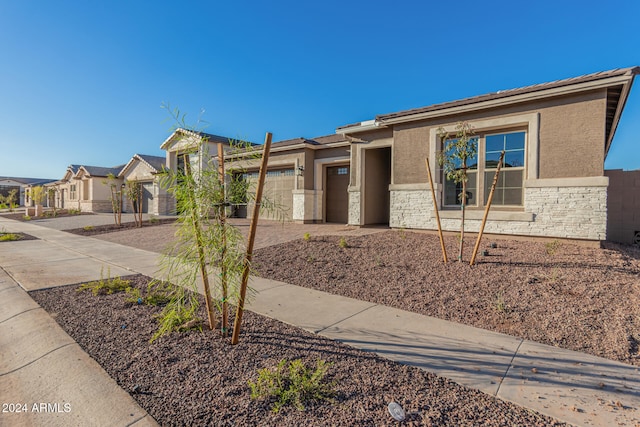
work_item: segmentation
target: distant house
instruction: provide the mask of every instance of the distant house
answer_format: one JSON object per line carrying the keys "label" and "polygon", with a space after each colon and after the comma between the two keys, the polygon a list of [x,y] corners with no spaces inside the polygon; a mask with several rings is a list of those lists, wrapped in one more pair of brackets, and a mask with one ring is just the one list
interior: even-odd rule
{"label": "distant house", "polygon": [[[438,208],[444,230],[458,230],[461,216],[459,194],[462,189],[446,179],[437,163],[437,153],[443,150],[444,141],[440,137],[438,128],[453,132],[457,123],[465,120],[474,128],[478,144],[478,154],[469,173],[467,223],[470,230],[478,231],[500,151],[506,150],[506,160],[494,197],[486,229],[489,233],[595,240],[606,240],[608,218],[619,214],[615,211],[607,212],[607,196],[613,181],[604,171],[604,164],[633,81],[640,68],[635,67],[609,71],[509,90],[378,116],[371,120],[339,127],[336,132],[352,141],[350,146],[349,225],[387,224],[392,227],[436,229],[434,209]],[[435,207],[430,192],[425,164],[426,157],[430,160],[437,200]],[[631,241],[640,228],[640,217],[636,214],[636,225],[630,225],[626,236],[616,236],[617,240]],[[621,184],[614,185],[633,185],[636,193],[640,190],[640,182]]]}
{"label": "distant house", "polygon": [[[283,217],[287,220],[298,222],[333,222],[346,223],[348,207],[347,191],[349,172],[349,141],[340,135],[329,135],[311,139],[299,138],[275,142],[272,144],[266,177],[264,195],[278,206],[277,212],[271,211],[261,211],[261,218]],[[255,148],[239,153],[232,150],[229,138],[217,135],[178,129],[163,142],[161,148],[167,152],[167,168],[176,171],[184,166],[184,154],[189,153],[190,164],[195,167],[217,167],[218,143],[225,150],[226,168],[236,174],[236,179],[249,180],[250,191],[258,175],[260,162],[255,156],[261,154],[262,145],[252,144]],[[249,204],[246,208],[235,211],[238,216],[251,216],[253,206]]]}
{"label": "distant house", "polygon": [[[172,213],[173,203],[171,197],[167,192],[160,184],[157,176],[166,166],[166,158],[164,157],[139,154],[135,154],[127,164],[119,171],[118,178],[125,182],[134,182],[141,185],[142,195],[142,212],[156,215]],[[134,211],[130,201],[125,198],[124,207],[125,211],[130,212]]]}
{"label": "distant house", "polygon": [[44,185],[54,181],[50,179],[34,178],[12,177],[0,177],[0,195],[7,197],[12,190],[16,190],[19,196],[18,205],[23,206],[25,205],[25,191],[28,187]]}
{"label": "distant house", "polygon": [[[109,167],[105,167],[73,164],[68,167],[62,179],[46,184],[52,199],[50,206],[54,205],[58,208],[78,209],[84,212],[112,212],[112,187],[119,193],[125,183],[133,181],[140,183],[143,191],[142,206],[143,212],[156,215],[169,213],[170,209],[165,206],[168,202],[166,191],[160,188],[156,175],[164,168],[165,157],[136,154],[126,164]],[[133,212],[133,207],[124,194],[122,200],[123,212]]]}
{"label": "distant house", "polygon": [[86,212],[111,212],[112,208],[110,187],[107,182],[109,176],[112,175],[115,177],[113,184],[119,186],[123,182],[117,176],[124,165],[112,167],[104,167],[84,165],[76,165],[72,164],[67,169],[62,179],[52,183],[47,186],[57,208],[72,209],[76,209]]}

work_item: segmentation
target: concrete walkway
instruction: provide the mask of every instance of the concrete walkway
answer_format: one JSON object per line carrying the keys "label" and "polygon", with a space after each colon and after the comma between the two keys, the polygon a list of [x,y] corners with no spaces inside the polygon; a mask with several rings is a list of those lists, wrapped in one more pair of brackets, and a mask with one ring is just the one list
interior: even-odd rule
{"label": "concrete walkway", "polygon": [[[640,425],[640,374],[638,368],[609,360],[540,344],[504,335],[391,308],[260,278],[253,278],[251,285],[259,293],[250,306],[251,310],[393,360],[427,370],[473,388],[576,425],[593,426]],[[153,425],[154,421],[91,359],[77,345],[24,291],[95,280],[108,270],[112,276],[136,273],[156,276],[158,254],[92,238],[82,237],[28,223],[7,220],[0,217],[0,230],[29,233],[41,240],[0,243],[0,402],[27,403],[28,413],[15,414],[0,413],[0,425]],[[50,403],[50,412],[33,412],[33,403]]]}

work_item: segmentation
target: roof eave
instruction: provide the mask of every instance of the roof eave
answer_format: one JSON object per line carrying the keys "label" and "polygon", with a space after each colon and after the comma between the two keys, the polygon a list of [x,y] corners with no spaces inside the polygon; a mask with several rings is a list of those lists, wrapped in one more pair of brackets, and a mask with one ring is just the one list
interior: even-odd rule
{"label": "roof eave", "polygon": [[640,67],[636,67],[632,69],[627,77],[627,81],[623,85],[619,100],[618,101],[616,110],[612,124],[609,134],[605,143],[605,152],[604,157],[606,158],[609,150],[613,141],[614,136],[631,89],[636,74],[640,74]]}
{"label": "roof eave", "polygon": [[441,109],[386,119],[382,117],[375,120],[385,125],[391,125],[428,119],[438,117],[497,107],[538,100],[551,97],[563,96],[586,91],[606,88],[611,86],[628,83],[633,78],[633,74],[626,74],[621,76],[617,76],[599,80],[581,83],[514,95],[451,107],[446,107]]}
{"label": "roof eave", "polygon": [[346,134],[359,133],[378,130],[387,127],[387,124],[374,119],[375,120],[371,120],[365,121],[355,125],[349,125],[342,127],[336,129],[336,133],[346,135]]}

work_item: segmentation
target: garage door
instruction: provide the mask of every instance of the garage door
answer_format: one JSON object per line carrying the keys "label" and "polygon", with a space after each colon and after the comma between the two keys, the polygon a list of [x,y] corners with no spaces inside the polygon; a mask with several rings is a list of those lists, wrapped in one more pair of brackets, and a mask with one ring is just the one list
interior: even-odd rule
{"label": "garage door", "polygon": [[153,183],[142,183],[142,201],[143,207],[142,213],[150,213],[149,209],[153,207]]}
{"label": "garage door", "polygon": [[326,172],[327,176],[326,183],[326,196],[325,200],[326,204],[326,222],[347,224],[348,220],[348,199],[349,171],[349,166],[339,166],[335,167],[327,167]]}
{"label": "garage door", "polygon": [[[295,183],[295,175],[293,167],[286,169],[269,169],[266,175],[263,192],[263,199],[267,199],[272,202],[277,206],[276,210],[269,211],[264,208],[259,217],[265,219],[279,219],[291,220],[293,207],[293,191]],[[258,171],[245,174],[246,179],[250,180],[250,189],[254,191],[257,183]],[[250,217],[253,207],[252,203],[248,208]]]}

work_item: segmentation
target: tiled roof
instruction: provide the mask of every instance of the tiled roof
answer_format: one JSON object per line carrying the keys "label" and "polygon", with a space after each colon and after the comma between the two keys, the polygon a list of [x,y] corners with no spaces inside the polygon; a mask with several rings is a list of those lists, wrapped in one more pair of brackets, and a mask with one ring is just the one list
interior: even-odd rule
{"label": "tiled roof", "polygon": [[50,179],[36,178],[14,177],[10,177],[0,176],[0,181],[9,180],[20,183],[24,185],[41,185],[49,183],[56,180]]}
{"label": "tiled roof", "polygon": [[88,174],[94,177],[106,177],[110,174],[117,176],[125,165],[124,164],[117,166],[111,167],[107,167],[89,166],[83,165],[82,168],[86,170]]}
{"label": "tiled roof", "polygon": [[161,170],[165,167],[166,163],[166,157],[148,155],[138,154],[135,155],[137,156],[147,163],[153,168],[157,171]]}

